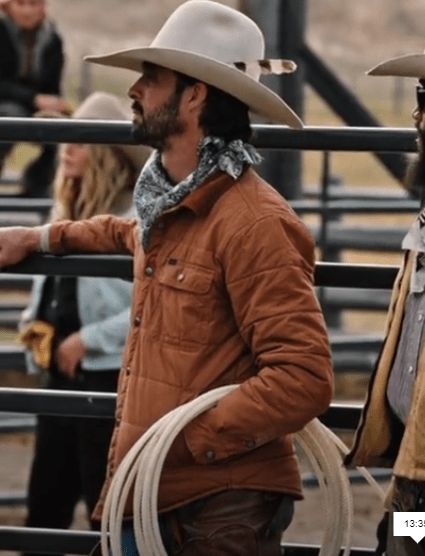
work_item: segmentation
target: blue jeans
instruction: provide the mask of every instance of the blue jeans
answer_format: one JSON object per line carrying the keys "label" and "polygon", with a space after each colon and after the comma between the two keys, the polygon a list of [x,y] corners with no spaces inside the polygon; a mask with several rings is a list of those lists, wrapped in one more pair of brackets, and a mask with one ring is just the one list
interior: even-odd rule
{"label": "blue jeans", "polygon": [[[137,549],[135,537],[133,529],[133,521],[128,523],[123,523],[122,534],[122,549],[124,556],[139,556]],[[168,553],[169,551],[169,546],[172,542],[172,539],[168,537],[164,527],[163,519],[159,518],[159,524],[162,538]]]}

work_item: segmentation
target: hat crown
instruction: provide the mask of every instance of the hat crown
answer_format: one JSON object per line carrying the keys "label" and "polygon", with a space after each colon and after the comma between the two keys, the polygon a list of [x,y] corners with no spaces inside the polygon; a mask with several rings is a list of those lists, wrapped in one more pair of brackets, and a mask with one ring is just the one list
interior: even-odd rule
{"label": "hat crown", "polygon": [[183,50],[199,55],[208,57],[225,63],[238,62],[248,62],[264,58],[264,37],[258,26],[249,18],[238,11],[218,3],[207,0],[190,0],[178,8],[167,20],[152,43],[151,47],[167,49]]}
{"label": "hat crown", "polygon": [[91,94],[80,105],[73,114],[72,118],[87,119],[114,120],[127,120],[130,118],[130,114],[126,112],[117,97],[108,93],[99,91]]}
{"label": "hat crown", "polygon": [[101,56],[88,56],[86,60],[103,65],[128,69],[139,73],[143,71],[143,63],[154,64],[176,72],[180,72],[229,94],[246,105],[252,110],[272,121],[298,128],[302,127],[302,121],[283,100],[267,87],[259,82],[260,73],[290,73],[296,68],[295,64],[287,60],[265,60],[264,52],[265,48],[263,35],[256,23],[239,11],[211,0],[188,0],[177,8],[164,24],[150,45],[116,52]]}

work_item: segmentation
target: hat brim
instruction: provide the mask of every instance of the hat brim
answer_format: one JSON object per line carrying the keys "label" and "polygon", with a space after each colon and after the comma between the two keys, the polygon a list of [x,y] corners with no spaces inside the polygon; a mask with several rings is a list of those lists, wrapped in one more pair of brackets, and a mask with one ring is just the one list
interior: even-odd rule
{"label": "hat brim", "polygon": [[367,73],[369,75],[392,76],[411,77],[420,79],[425,78],[425,54],[409,54],[399,57],[390,59],[383,62],[370,69]]}
{"label": "hat brim", "polygon": [[182,50],[149,47],[121,51],[101,56],[85,56],[86,61],[102,65],[127,69],[142,73],[142,62],[149,62],[190,76],[222,90],[235,97],[248,106],[253,111],[269,120],[298,129],[303,127],[302,121],[292,109],[276,94],[268,88],[241,71],[217,60]]}

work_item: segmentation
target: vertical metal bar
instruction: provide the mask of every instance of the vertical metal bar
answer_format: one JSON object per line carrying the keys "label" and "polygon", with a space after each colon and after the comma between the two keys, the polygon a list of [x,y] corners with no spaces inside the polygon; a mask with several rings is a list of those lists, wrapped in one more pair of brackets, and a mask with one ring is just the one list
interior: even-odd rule
{"label": "vertical metal bar", "polygon": [[[376,127],[380,125],[378,120],[365,108],[352,92],[308,46],[304,45],[299,51],[305,65],[306,79],[313,88],[320,96],[332,109],[337,114],[350,126],[357,126]],[[406,163],[406,158],[403,153],[391,152],[375,152],[374,155],[386,168],[391,175],[401,183],[403,183],[404,179]]]}
{"label": "vertical metal bar", "polygon": [[[339,261],[340,257],[339,250],[328,246],[329,230],[329,226],[330,220],[339,220],[339,214],[329,213],[328,208],[328,202],[330,199],[329,190],[331,183],[330,160],[331,155],[329,151],[323,151],[321,179],[320,201],[321,219],[319,238],[319,243],[322,261]],[[318,297],[324,313],[327,325],[334,328],[341,328],[341,311],[337,308],[327,306],[327,290],[324,286],[318,289]]]}
{"label": "vertical metal bar", "polygon": [[321,222],[320,228],[319,241],[321,256],[322,261],[327,260],[328,252],[327,246],[328,230],[328,225],[329,217],[327,209],[327,205],[329,198],[330,164],[330,155],[329,151],[323,151],[322,164],[321,181],[320,198]]}
{"label": "vertical metal bar", "polygon": [[[304,82],[304,73],[299,52],[304,42],[304,38],[306,22],[306,0],[267,0],[267,2],[256,0],[245,0],[244,7],[246,13],[256,21],[264,33],[266,40],[266,56],[274,58],[289,58],[295,60],[298,65],[298,69],[294,74],[278,76],[271,76],[264,79],[264,83],[278,93],[302,118],[304,106],[303,86]],[[282,152],[265,151],[265,160],[261,169],[262,175],[283,195],[289,199],[299,198],[301,194],[302,155],[300,151]]]}

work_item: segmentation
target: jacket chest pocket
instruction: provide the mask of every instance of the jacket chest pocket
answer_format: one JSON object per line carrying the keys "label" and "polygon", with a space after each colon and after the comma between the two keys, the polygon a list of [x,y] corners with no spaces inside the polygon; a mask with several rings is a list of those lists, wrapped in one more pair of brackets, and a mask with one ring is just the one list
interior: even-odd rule
{"label": "jacket chest pocket", "polygon": [[203,344],[207,342],[210,318],[209,313],[212,309],[211,302],[214,275],[215,271],[185,263],[177,265],[166,265],[160,271],[158,277],[160,290],[159,301],[159,317],[160,334],[163,340],[173,343],[183,344],[187,342]]}

